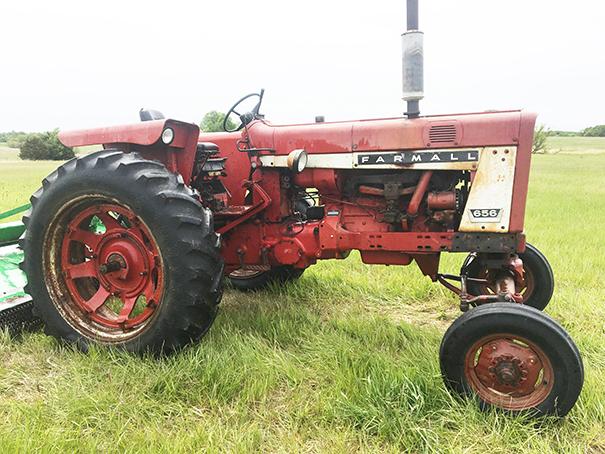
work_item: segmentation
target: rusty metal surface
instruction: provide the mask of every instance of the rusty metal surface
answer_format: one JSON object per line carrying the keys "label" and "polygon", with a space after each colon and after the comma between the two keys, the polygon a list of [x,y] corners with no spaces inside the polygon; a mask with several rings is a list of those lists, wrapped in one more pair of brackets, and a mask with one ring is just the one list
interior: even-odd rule
{"label": "rusty metal surface", "polygon": [[443,192],[432,192],[428,194],[427,199],[427,205],[429,209],[434,210],[452,210],[456,209],[457,200],[456,191],[445,191]]}
{"label": "rusty metal surface", "polygon": [[509,233],[509,225],[515,167],[517,154],[517,147],[487,147],[482,150],[477,170],[473,178],[464,211],[459,228],[460,231],[469,232],[498,232]]}
{"label": "rusty metal surface", "polygon": [[516,252],[523,236],[515,233],[511,234],[483,233],[484,232],[468,233],[458,232],[453,235],[451,250],[453,252],[466,252],[509,253]]}
{"label": "rusty metal surface", "polygon": [[421,176],[415,191],[408,206],[407,214],[410,216],[415,216],[418,212],[419,206],[423,198],[429,184],[431,178],[434,172],[430,170],[424,172]]}
{"label": "rusty metal surface", "polygon": [[470,386],[484,401],[509,410],[521,410],[534,407],[544,401],[550,393],[553,387],[554,372],[550,359],[537,344],[521,337],[506,333],[490,335],[478,340],[468,351],[465,357],[465,375]]}
{"label": "rusty metal surface", "polygon": [[[112,342],[119,336],[126,338],[124,331],[139,332],[147,328],[153,315],[162,303],[164,287],[164,275],[159,248],[149,228],[129,207],[94,196],[84,196],[81,201],[71,205],[68,210],[59,213],[55,224],[49,228],[50,235],[45,255],[48,277],[46,285],[56,307],[70,314],[69,323],[80,332],[95,333],[98,339]],[[66,228],[56,228],[57,224]]]}

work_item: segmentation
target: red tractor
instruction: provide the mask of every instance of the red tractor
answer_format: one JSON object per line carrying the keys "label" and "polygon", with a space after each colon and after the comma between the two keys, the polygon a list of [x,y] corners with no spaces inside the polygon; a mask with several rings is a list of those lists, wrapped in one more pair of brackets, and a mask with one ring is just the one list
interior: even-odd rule
{"label": "red tractor", "polygon": [[[441,369],[447,387],[457,393],[477,396],[482,405],[514,411],[564,415],[573,407],[583,384],[583,366],[576,346],[560,325],[542,313],[553,293],[553,273],[545,257],[525,240],[524,221],[535,114],[514,111],[420,117],[417,108],[421,93],[419,34],[412,3],[404,45],[406,117],[326,123],[319,117],[314,124],[273,125],[260,114],[263,92],[242,97],[230,110],[224,122],[236,114],[239,127],[224,133],[201,133],[196,125],[164,118],[156,111],[141,111],[142,123],[61,133],[60,138],[67,147],[101,144],[102,150],[67,162],[43,180],[41,188],[31,197],[32,211],[24,219],[27,230],[22,242],[28,291],[48,334],[86,349],[90,343],[121,347],[132,352],[170,352],[202,337],[215,320],[226,277],[237,290],[256,290],[272,282],[284,283],[299,278],[308,267],[323,259],[344,259],[355,249],[366,264],[407,265],[416,262],[423,274],[458,294],[462,314],[445,333],[440,350]],[[468,252],[458,275],[440,274],[439,261],[443,252]],[[240,107],[252,101],[252,107],[244,110]]]}

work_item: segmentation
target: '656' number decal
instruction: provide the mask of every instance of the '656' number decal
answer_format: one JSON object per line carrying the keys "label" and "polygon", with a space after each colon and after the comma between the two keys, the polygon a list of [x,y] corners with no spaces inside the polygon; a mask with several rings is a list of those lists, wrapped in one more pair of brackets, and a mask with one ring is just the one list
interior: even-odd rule
{"label": "'656' number decal", "polygon": [[474,222],[499,222],[501,215],[501,208],[472,208],[470,210],[471,220]]}

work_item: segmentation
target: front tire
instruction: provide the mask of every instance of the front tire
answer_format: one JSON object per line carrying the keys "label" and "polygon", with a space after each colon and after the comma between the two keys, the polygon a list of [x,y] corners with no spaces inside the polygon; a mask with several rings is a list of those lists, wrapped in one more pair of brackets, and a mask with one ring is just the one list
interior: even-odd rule
{"label": "front tire", "polygon": [[44,322],[47,334],[85,349],[93,343],[122,348],[135,353],[168,353],[200,338],[213,323],[222,294],[223,263],[219,251],[219,237],[214,233],[211,213],[202,207],[179,176],[171,173],[160,163],[144,159],[138,154],[107,150],[69,161],[43,180],[43,186],[31,198],[32,212],[23,218],[27,229],[23,242],[24,260],[22,267],[29,281],[25,291],[32,295],[36,312]]}
{"label": "front tire", "polygon": [[450,391],[465,396],[477,396],[483,408],[495,407],[515,413],[528,412],[533,415],[566,415],[574,405],[581,391],[584,375],[582,361],[577,348],[571,338],[560,325],[542,312],[527,306],[508,303],[491,303],[471,309],[455,321],[444,335],[440,349],[440,365],[445,384]]}
{"label": "front tire", "polygon": [[[525,275],[525,286],[516,289],[523,297],[523,304],[540,310],[544,310],[552,298],[554,290],[554,275],[551,267],[545,256],[535,247],[528,243],[524,252],[518,254],[523,263]],[[485,279],[488,275],[488,271],[479,259],[475,258],[469,265],[467,269],[467,273],[469,277]],[[488,286],[470,281],[467,284],[468,292],[473,295],[481,295],[495,292]]]}

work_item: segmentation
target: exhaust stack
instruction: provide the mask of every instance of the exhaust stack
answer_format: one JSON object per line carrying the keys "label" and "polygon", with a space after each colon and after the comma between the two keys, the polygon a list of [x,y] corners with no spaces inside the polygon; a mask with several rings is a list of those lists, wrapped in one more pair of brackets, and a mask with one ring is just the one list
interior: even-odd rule
{"label": "exhaust stack", "polygon": [[407,0],[407,31],[402,34],[402,78],[403,100],[407,102],[407,110],[404,114],[409,118],[416,118],[420,115],[419,106],[419,101],[424,97],[423,74],[423,32],[419,31],[418,18],[418,0]]}

